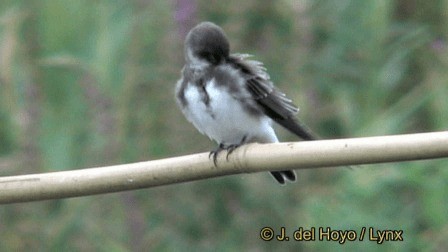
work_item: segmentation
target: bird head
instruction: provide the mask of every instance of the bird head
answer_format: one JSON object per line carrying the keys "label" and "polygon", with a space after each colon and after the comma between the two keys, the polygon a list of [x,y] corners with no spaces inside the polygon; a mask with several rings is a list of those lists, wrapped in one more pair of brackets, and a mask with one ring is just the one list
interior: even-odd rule
{"label": "bird head", "polygon": [[218,26],[210,22],[202,22],[193,28],[188,34],[185,40],[185,56],[187,63],[200,66],[203,65],[217,65],[225,61],[229,57],[230,49],[228,40],[223,30]]}

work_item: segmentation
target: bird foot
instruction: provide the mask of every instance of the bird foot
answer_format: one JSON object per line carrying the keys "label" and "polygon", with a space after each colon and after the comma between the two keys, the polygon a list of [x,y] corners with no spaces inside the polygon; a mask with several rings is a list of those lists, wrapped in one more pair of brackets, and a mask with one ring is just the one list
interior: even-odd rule
{"label": "bird foot", "polygon": [[242,145],[245,144],[246,140],[247,137],[245,135],[240,142],[241,143],[235,144],[233,144],[226,146],[222,143],[220,143],[216,149],[212,150],[209,154],[209,158],[213,157],[213,161],[215,166],[217,166],[217,157],[221,151],[226,150],[227,152],[226,159],[228,162],[229,155],[236,149]]}
{"label": "bird foot", "polygon": [[212,150],[209,154],[209,158],[213,157],[213,161],[215,166],[217,166],[217,157],[219,153],[226,149],[224,145],[225,144],[220,143],[216,149]]}

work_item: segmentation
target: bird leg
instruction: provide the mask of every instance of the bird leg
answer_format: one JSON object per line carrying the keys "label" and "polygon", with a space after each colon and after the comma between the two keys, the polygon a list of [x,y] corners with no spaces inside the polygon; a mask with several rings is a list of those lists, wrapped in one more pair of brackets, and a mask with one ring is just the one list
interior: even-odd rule
{"label": "bird leg", "polygon": [[235,144],[233,144],[226,146],[222,143],[220,143],[216,149],[211,151],[209,155],[209,158],[213,156],[213,161],[215,166],[217,166],[217,157],[220,152],[224,150],[227,150],[226,160],[228,161],[228,158],[231,153],[236,149],[242,145],[246,143],[247,136],[245,135],[240,142],[241,143]]}
{"label": "bird leg", "polygon": [[226,161],[227,160],[228,162],[228,158],[231,153],[236,149],[242,145],[245,144],[247,136],[245,135],[240,142],[241,143],[229,145],[226,149],[227,149]]}
{"label": "bird leg", "polygon": [[226,149],[226,148],[223,143],[220,143],[216,149],[212,150],[209,154],[209,158],[213,156],[213,161],[215,166],[217,166],[217,157],[220,152]]}

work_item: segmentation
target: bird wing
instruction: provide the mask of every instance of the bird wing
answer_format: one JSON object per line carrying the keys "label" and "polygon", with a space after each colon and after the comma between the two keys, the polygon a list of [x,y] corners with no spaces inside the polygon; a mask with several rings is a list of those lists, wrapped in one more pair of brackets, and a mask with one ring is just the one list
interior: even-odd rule
{"label": "bird wing", "polygon": [[263,110],[266,115],[279,124],[304,140],[314,140],[318,138],[304,125],[299,122],[295,117],[299,109],[293,104],[291,99],[287,98],[285,94],[277,89],[270,80],[265,68],[263,66],[261,62],[246,59],[249,55],[234,54],[231,58],[235,59],[235,63],[245,76],[246,78],[246,85],[247,89],[257,103]]}

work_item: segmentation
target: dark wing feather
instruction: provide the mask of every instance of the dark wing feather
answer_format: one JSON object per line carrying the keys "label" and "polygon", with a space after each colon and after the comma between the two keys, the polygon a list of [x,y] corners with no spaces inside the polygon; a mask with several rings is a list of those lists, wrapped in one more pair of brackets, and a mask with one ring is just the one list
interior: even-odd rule
{"label": "dark wing feather", "polygon": [[301,124],[294,116],[298,109],[284,96],[284,94],[273,88],[271,89],[266,89],[264,93],[260,93],[260,88],[264,85],[258,80],[251,80],[247,82],[247,84],[249,90],[253,95],[258,104],[260,104],[264,111],[270,118],[290,131],[305,140],[315,140],[316,138],[306,126]]}
{"label": "dark wing feather", "polygon": [[316,140],[317,138],[306,126],[302,124],[295,118],[295,114],[298,112],[298,108],[284,94],[274,87],[261,63],[256,61],[244,60],[247,55],[237,55],[233,57],[237,60],[236,62],[241,70],[246,76],[247,80],[246,82],[247,88],[255,100],[262,108],[267,115],[276,122],[301,138],[305,140]]}

